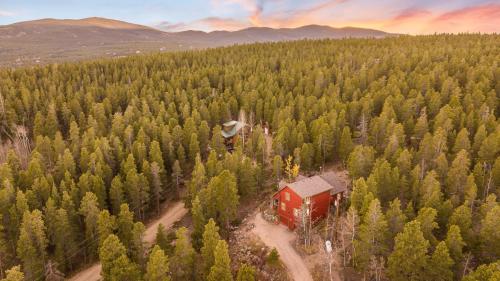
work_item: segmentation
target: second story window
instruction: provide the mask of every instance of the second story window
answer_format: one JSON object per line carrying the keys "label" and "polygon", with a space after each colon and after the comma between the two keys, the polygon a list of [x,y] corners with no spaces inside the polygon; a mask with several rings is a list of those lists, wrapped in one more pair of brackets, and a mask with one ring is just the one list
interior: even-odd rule
{"label": "second story window", "polygon": [[290,201],[290,193],[289,192],[285,192],[285,199],[286,201]]}

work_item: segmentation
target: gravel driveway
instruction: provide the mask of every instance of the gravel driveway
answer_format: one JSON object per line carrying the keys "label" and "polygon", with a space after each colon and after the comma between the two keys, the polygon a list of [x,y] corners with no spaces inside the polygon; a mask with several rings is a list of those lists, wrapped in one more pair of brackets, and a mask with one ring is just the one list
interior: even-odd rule
{"label": "gravel driveway", "polygon": [[263,219],[260,211],[251,221],[255,226],[252,230],[262,241],[263,243],[272,248],[276,248],[279,253],[281,259],[292,277],[296,281],[313,281],[311,274],[303,260],[295,250],[291,244],[295,237],[294,233],[288,230],[288,228],[283,225],[276,225],[268,222]]}

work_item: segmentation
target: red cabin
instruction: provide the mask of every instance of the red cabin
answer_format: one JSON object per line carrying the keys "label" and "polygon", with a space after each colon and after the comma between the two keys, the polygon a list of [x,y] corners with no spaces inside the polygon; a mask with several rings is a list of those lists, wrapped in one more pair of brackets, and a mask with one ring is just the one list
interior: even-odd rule
{"label": "red cabin", "polygon": [[308,217],[310,214],[310,218],[313,223],[326,216],[329,210],[330,205],[336,201],[339,203],[347,189],[347,185],[339,179],[334,172],[328,172],[323,174],[314,176],[307,178],[302,176],[298,176],[298,180],[292,183],[280,182],[279,189],[273,196],[273,207],[278,213],[280,221],[291,229],[294,229],[296,225],[303,217],[303,211]]}

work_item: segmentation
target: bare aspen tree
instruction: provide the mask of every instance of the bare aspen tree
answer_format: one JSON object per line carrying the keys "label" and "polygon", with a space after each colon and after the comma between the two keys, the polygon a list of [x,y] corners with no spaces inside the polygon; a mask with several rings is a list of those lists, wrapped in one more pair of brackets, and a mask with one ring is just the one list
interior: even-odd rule
{"label": "bare aspen tree", "polygon": [[60,272],[57,268],[58,264],[49,260],[45,267],[45,281],[61,281],[65,280],[64,275],[64,274]]}
{"label": "bare aspen tree", "polygon": [[360,219],[355,209],[352,206],[341,220],[340,225],[341,223],[340,230],[340,242],[342,246],[343,256],[343,263],[345,267],[351,261],[355,264],[356,251],[354,241],[356,237]]}

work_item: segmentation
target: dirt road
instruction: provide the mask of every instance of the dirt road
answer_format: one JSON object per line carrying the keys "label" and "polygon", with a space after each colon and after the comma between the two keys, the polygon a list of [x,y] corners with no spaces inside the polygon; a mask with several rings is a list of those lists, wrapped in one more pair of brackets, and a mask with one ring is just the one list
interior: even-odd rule
{"label": "dirt road", "polygon": [[[148,224],[147,228],[144,235],[144,242],[151,245],[154,241],[156,235],[157,229],[160,223],[164,225],[165,229],[169,229],[176,222],[183,218],[187,214],[188,210],[184,207],[184,203],[180,202],[175,202],[177,203],[172,204],[160,218]],[[97,281],[101,279],[100,273],[101,271],[101,263],[96,263],[90,267],[80,272],[68,279],[70,281]]]}
{"label": "dirt road", "polygon": [[279,253],[281,259],[287,268],[294,281],[313,281],[311,274],[302,258],[299,255],[292,246],[291,242],[294,240],[294,233],[290,231],[283,225],[275,225],[268,222],[263,219],[260,212],[251,220],[256,225],[252,230],[262,241],[263,243],[272,248],[275,247]]}

